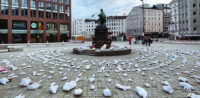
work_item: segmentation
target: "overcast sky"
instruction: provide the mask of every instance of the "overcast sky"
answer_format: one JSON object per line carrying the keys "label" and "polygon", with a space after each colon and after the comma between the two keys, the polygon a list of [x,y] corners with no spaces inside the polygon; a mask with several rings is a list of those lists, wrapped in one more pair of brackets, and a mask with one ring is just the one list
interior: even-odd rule
{"label": "overcast sky", "polygon": [[[126,16],[134,6],[140,5],[143,3],[139,0],[71,0],[72,2],[72,18],[75,19],[91,18],[91,17],[94,13],[96,17],[102,7],[107,16],[123,15],[123,13],[126,13]],[[172,0],[144,0],[145,3],[152,4],[164,3],[168,3]]]}

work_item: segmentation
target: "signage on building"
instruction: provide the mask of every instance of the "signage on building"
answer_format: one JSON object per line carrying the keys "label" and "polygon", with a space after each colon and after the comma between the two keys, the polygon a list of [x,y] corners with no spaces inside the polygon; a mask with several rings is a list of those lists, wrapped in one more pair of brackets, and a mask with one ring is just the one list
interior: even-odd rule
{"label": "signage on building", "polygon": [[39,22],[38,25],[39,29],[38,27],[38,30],[42,30],[43,29],[42,26],[43,28],[42,22]]}
{"label": "signage on building", "polygon": [[36,28],[37,26],[37,24],[36,23],[32,23],[31,26],[32,28]]}

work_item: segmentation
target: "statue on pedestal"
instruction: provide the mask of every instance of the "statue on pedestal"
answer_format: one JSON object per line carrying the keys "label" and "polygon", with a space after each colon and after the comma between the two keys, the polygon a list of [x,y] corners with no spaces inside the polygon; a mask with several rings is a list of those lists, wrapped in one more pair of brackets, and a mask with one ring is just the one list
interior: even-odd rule
{"label": "statue on pedestal", "polygon": [[111,34],[108,32],[108,28],[106,26],[106,16],[104,12],[103,13],[103,9],[100,10],[99,19],[97,21],[98,24],[95,30],[95,37],[93,39],[93,44],[95,47],[96,48],[101,48],[105,43],[106,45],[106,47],[107,49],[111,47],[111,42],[112,42],[109,36]]}

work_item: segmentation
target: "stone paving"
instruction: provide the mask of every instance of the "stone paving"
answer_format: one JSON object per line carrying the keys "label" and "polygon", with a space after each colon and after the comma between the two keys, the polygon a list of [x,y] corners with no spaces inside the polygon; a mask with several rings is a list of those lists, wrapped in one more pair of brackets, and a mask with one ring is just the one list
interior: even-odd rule
{"label": "stone paving", "polygon": [[[0,74],[0,78],[7,77],[11,74],[17,75],[17,77],[13,78],[13,82],[8,83],[5,85],[0,85],[0,98],[13,98],[18,95],[22,93],[28,98],[74,98],[74,89],[68,92],[64,92],[62,89],[65,82],[76,81],[74,80],[80,79],[77,83],[76,88],[80,88],[84,90],[81,98],[103,98],[103,89],[107,88],[111,90],[112,94],[111,98],[140,98],[135,91],[135,87],[139,86],[145,89],[148,94],[148,98],[182,98],[186,97],[190,92],[186,90],[179,86],[180,81],[178,81],[178,77],[183,77],[188,79],[188,83],[192,85],[196,89],[191,92],[200,95],[200,84],[198,84],[196,79],[190,77],[195,75],[200,77],[200,66],[196,66],[196,61],[200,60],[200,45],[175,45],[158,43],[154,44],[150,47],[139,45],[135,45],[129,46],[127,42],[120,43],[116,42],[113,44],[120,45],[125,45],[129,47],[132,47],[133,51],[130,55],[122,56],[98,57],[72,54],[72,47],[79,47],[82,45],[86,45],[91,43],[80,44],[82,43],[66,43],[62,46],[55,43],[48,46],[30,46],[25,48],[23,52],[14,52],[10,53],[6,52],[0,53],[0,66],[6,66],[2,61],[6,59],[17,67],[19,69],[14,71],[10,70],[5,74]],[[32,81],[36,82],[40,81],[41,87],[33,91],[27,90],[27,87],[20,87],[20,83],[21,79],[26,77],[30,77]],[[171,85],[174,91],[171,95],[163,91],[163,86],[160,82],[164,80],[168,81]],[[59,88],[56,94],[50,94],[49,88],[51,83],[55,82],[58,84]],[[116,83],[127,86],[131,86],[131,90],[124,91],[116,88]],[[88,79],[92,77],[96,78],[94,83],[90,83]],[[92,84],[96,86],[95,90],[91,90],[90,87]],[[85,69],[85,65],[91,65],[91,68],[87,70]],[[151,84],[150,88],[145,88],[145,83]],[[67,80],[61,82],[61,78],[66,76]],[[34,76],[32,71],[36,71],[38,75]],[[187,62],[183,64],[183,59],[187,58]],[[138,67],[134,65],[138,63]],[[27,68],[28,65],[31,68]],[[49,72],[53,70],[53,73]],[[132,82],[128,81],[132,79]],[[22,74],[24,72],[27,74]],[[69,66],[62,66],[67,65]]]}

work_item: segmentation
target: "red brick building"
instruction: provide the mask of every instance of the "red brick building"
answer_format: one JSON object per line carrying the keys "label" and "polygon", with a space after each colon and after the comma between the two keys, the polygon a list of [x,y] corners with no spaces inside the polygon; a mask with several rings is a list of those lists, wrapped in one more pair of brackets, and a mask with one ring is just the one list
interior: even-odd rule
{"label": "red brick building", "polygon": [[55,42],[66,41],[71,38],[71,0],[0,0],[0,43],[16,43],[37,42]]}

